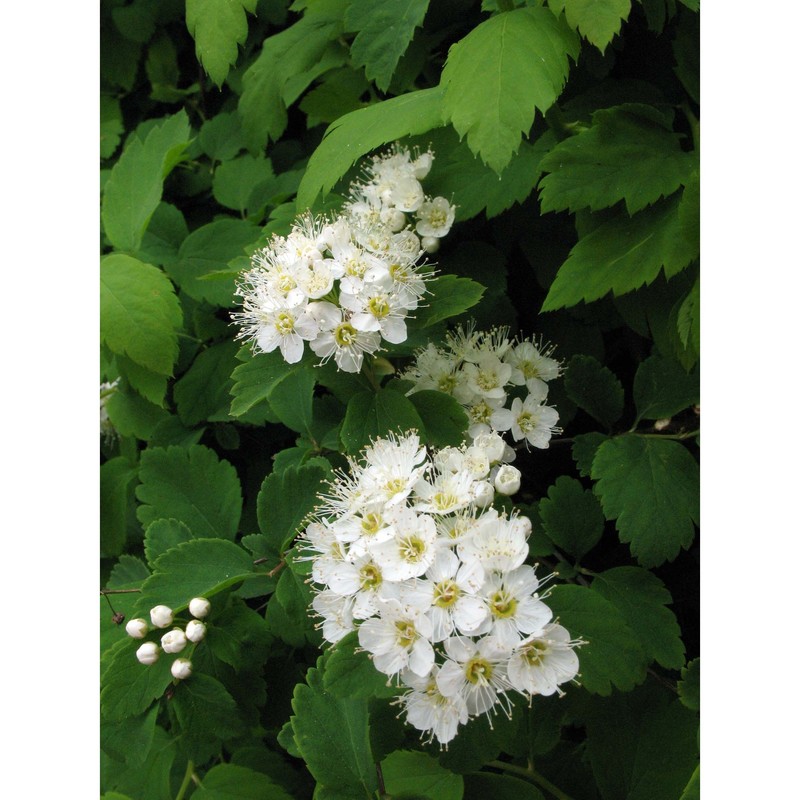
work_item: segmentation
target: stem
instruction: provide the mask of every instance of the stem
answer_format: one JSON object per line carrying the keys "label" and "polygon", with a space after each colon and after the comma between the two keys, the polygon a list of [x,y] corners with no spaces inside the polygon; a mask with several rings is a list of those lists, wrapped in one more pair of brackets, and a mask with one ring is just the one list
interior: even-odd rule
{"label": "stem", "polygon": [[376,763],[375,766],[377,776],[378,786],[381,799],[386,795],[385,783],[380,763]]}
{"label": "stem", "polygon": [[110,589],[100,589],[100,596],[105,596],[113,594],[138,593],[142,590],[138,588],[133,589],[120,589],[116,590]]}
{"label": "stem", "polygon": [[700,430],[696,428],[696,430],[688,432],[672,434],[644,433],[639,433],[633,432],[633,434],[642,438],[666,439],[677,440],[683,440],[695,437],[700,434]]}
{"label": "stem", "polygon": [[187,764],[187,767],[180,787],[176,796],[175,800],[183,800],[185,794],[191,782],[194,769],[194,762],[190,759]]}
{"label": "stem", "polygon": [[273,577],[285,567],[286,567],[286,563],[283,559],[277,566],[267,573],[267,577]]}
{"label": "stem", "polygon": [[524,768],[497,760],[488,762],[488,766],[507,771],[525,778],[538,785],[547,791],[559,800],[572,800],[572,798],[552,784],[545,778],[533,769]]}

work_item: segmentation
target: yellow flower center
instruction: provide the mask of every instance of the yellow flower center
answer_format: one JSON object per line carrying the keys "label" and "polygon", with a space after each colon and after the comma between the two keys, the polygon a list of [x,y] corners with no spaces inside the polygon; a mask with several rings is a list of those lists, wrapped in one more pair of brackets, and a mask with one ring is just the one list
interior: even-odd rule
{"label": "yellow flower center", "polygon": [[375,513],[370,513],[365,515],[361,523],[361,528],[364,535],[374,535],[381,527],[382,523],[382,519],[380,515]]}
{"label": "yellow flower center", "polygon": [[390,307],[384,296],[375,296],[370,299],[368,303],[368,307],[373,316],[379,319],[384,318],[390,313]]}
{"label": "yellow flower center", "polygon": [[369,563],[362,567],[359,575],[361,588],[367,590],[377,588],[382,582],[382,575],[380,570],[375,564]]}
{"label": "yellow flower center", "polygon": [[434,585],[433,598],[434,604],[442,608],[447,608],[451,606],[456,602],[460,595],[461,591],[455,582],[449,578]]}
{"label": "yellow flower center", "polygon": [[295,322],[294,318],[289,314],[285,312],[281,312],[276,318],[275,327],[281,335],[287,335],[293,331]]}
{"label": "yellow flower center", "polygon": [[475,657],[468,662],[465,669],[465,675],[467,680],[473,684],[484,684],[488,683],[493,672],[492,665],[485,659],[479,657]]}
{"label": "yellow flower center", "polygon": [[523,648],[521,654],[529,666],[534,667],[539,666],[542,662],[544,656],[548,650],[548,646],[546,642],[542,640],[534,640]]}
{"label": "yellow flower center", "polygon": [[517,425],[523,433],[527,433],[535,429],[537,421],[537,419],[535,415],[528,411],[523,411],[517,419]]}
{"label": "yellow flower center", "polygon": [[397,621],[395,624],[397,631],[397,642],[402,648],[407,649],[412,646],[417,637],[416,629],[412,621]]}
{"label": "yellow flower center", "polygon": [[517,600],[510,595],[507,591],[501,590],[491,596],[489,605],[491,613],[496,617],[503,619],[508,618],[513,616],[516,610],[518,604]]}
{"label": "yellow flower center", "polygon": [[419,561],[427,550],[426,543],[420,538],[413,535],[409,535],[404,538],[399,540],[398,544],[401,556],[406,562],[415,562]]}
{"label": "yellow flower center", "polygon": [[346,347],[352,345],[357,336],[357,330],[350,324],[345,322],[339,325],[334,332],[334,341],[341,347]]}

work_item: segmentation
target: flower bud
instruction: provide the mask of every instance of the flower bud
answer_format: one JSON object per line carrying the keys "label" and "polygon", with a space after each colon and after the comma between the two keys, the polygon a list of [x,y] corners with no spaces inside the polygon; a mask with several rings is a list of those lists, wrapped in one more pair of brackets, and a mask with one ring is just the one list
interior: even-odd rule
{"label": "flower bud", "polygon": [[161,646],[165,652],[171,654],[180,652],[186,647],[187,641],[187,637],[180,628],[176,628],[162,636],[161,641]]}
{"label": "flower bud", "polygon": [[186,626],[186,638],[190,641],[194,643],[200,642],[205,637],[206,631],[206,626],[203,622],[196,620],[190,620]]}
{"label": "flower bud", "polygon": [[159,659],[159,648],[157,644],[153,642],[146,642],[137,649],[136,654],[137,659],[143,664],[148,665],[154,664]]}
{"label": "flower bud", "polygon": [[492,502],[494,498],[494,487],[487,481],[477,481],[474,486],[474,501],[477,506],[483,508],[489,506]]}
{"label": "flower bud", "polygon": [[171,666],[171,673],[173,677],[179,680],[184,680],[190,677],[192,673],[192,664],[188,659],[178,658],[173,663]]}
{"label": "flower bud", "polygon": [[474,446],[478,447],[484,450],[490,463],[494,463],[503,460],[506,444],[500,435],[494,432],[479,434],[474,441]]}
{"label": "flower bud", "polygon": [[151,621],[154,627],[162,629],[167,627],[173,623],[173,611],[169,607],[162,605],[158,605],[151,609],[150,614]]}
{"label": "flower bud", "polygon": [[203,597],[196,597],[191,600],[189,604],[189,611],[192,616],[196,618],[201,619],[208,615],[211,606],[209,601]]}
{"label": "flower bud", "polygon": [[405,214],[400,210],[395,208],[383,210],[380,215],[382,220],[393,233],[396,233],[402,230],[406,224],[406,219]]}
{"label": "flower bud", "polygon": [[515,467],[506,464],[500,467],[494,479],[494,486],[497,492],[503,495],[512,495],[519,490],[521,482],[521,472]]}
{"label": "flower bud", "polygon": [[129,621],[126,625],[126,631],[129,636],[136,639],[141,639],[145,637],[149,629],[148,623],[143,618],[137,618]]}
{"label": "flower bud", "polygon": [[510,521],[513,527],[518,530],[521,530],[526,539],[529,537],[532,531],[532,524],[530,518],[523,516],[515,517]]}
{"label": "flower bud", "polygon": [[661,431],[669,427],[671,423],[671,418],[663,418],[655,421],[653,426],[656,431]]}
{"label": "flower bud", "polygon": [[430,152],[426,152],[419,155],[419,157],[412,162],[412,165],[414,177],[420,180],[424,179],[428,174],[431,168],[433,161],[433,156]]}
{"label": "flower bud", "polygon": [[421,245],[423,249],[427,252],[432,254],[438,251],[440,244],[439,238],[430,236],[426,236],[421,239]]}

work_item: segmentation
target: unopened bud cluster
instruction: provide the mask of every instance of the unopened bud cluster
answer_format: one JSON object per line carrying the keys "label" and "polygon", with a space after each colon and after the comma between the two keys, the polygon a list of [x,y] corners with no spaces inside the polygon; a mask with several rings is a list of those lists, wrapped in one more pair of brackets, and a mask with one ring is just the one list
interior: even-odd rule
{"label": "unopened bud cluster", "polygon": [[487,332],[460,327],[453,333],[448,335],[445,346],[428,345],[416,352],[416,362],[401,376],[415,384],[408,394],[431,388],[451,395],[465,408],[470,420],[469,434],[473,438],[483,433],[510,431],[514,441],[522,441],[541,449],[548,448],[551,435],[561,431],[557,426],[558,412],[546,404],[549,381],[559,376],[562,365],[552,357],[553,348],[533,339],[510,340],[508,328],[498,328]]}
{"label": "unopened bud cluster", "polygon": [[244,274],[236,293],[242,298],[243,311],[231,315],[242,328],[237,337],[253,342],[255,352],[270,352],[278,348],[286,362],[295,363],[302,359],[305,341],[324,364],[330,358],[345,372],[359,372],[365,355],[378,351],[382,340],[397,344],[407,339],[406,316],[418,307],[432,273],[422,262],[425,252],[434,252],[454,221],[454,209],[444,197],[427,198],[420,182],[429,172],[434,157],[429,151],[413,157],[409,151],[396,146],[384,155],[376,156],[365,169],[365,180],[350,186],[350,197],[335,219],[305,215],[296,220],[288,237],[274,237],[268,246],[253,253],[251,269]]}
{"label": "unopened bud cluster", "polygon": [[[149,665],[154,664],[159,658],[162,651],[168,654],[176,654],[182,652],[189,643],[196,644],[204,639],[206,632],[206,624],[200,620],[207,616],[210,610],[210,603],[206,598],[198,597],[192,599],[189,604],[189,612],[194,618],[186,623],[185,629],[175,626],[160,636],[160,643],[153,641],[146,641],[136,650],[136,657],[142,664]],[[150,622],[142,618],[131,619],[126,626],[126,631],[133,639],[145,639],[152,630],[163,630],[174,625],[174,614],[172,609],[164,605],[157,605],[150,610]],[[190,659],[178,658],[172,663],[171,672],[174,678],[181,680],[188,678],[192,673],[192,665]]]}
{"label": "unopened bud cluster", "polygon": [[375,668],[408,689],[400,701],[410,724],[446,745],[469,718],[501,708],[509,714],[511,690],[527,695],[560,693],[559,685],[577,676],[576,642],[553,620],[534,567],[526,564],[531,521],[517,514],[500,514],[491,506],[496,484],[513,488],[519,481],[501,461],[507,447],[497,434],[480,434],[475,444],[428,453],[414,432],[377,440],[364,450],[360,461],[351,460],[349,474],[341,473],[332,483],[305,532],[302,547],[313,562],[311,575],[317,590],[312,606],[321,619],[323,638],[334,643],[357,628],[360,646],[370,653]]}

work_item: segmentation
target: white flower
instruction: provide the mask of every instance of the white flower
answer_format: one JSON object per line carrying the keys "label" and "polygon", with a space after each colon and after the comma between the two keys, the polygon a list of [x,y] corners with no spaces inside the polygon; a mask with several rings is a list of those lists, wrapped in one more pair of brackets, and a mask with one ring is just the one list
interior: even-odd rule
{"label": "white flower", "polygon": [[368,284],[356,295],[351,295],[343,291],[339,298],[341,306],[352,312],[350,322],[358,331],[379,331],[383,339],[393,343],[402,343],[407,337],[407,330],[405,320],[408,310],[398,293],[393,290],[391,282],[388,277],[380,281]]}
{"label": "white flower", "polygon": [[373,500],[379,500],[389,507],[402,503],[425,472],[426,468],[424,461],[427,454],[425,448],[420,445],[419,436],[414,432],[399,438],[392,436],[385,439],[379,439],[365,449],[364,455],[367,465],[363,474],[363,484],[370,493]]}
{"label": "white flower", "polygon": [[424,200],[424,192],[419,182],[416,178],[409,176],[398,180],[390,192],[390,202],[398,209],[405,212],[414,212],[422,207]]}
{"label": "white flower", "polygon": [[204,639],[206,632],[206,625],[202,622],[198,620],[192,620],[187,623],[185,635],[188,640],[194,643],[198,643]]}
{"label": "white flower", "polygon": [[478,561],[463,565],[452,550],[440,549],[426,575],[432,584],[432,606],[427,613],[433,624],[432,642],[439,642],[451,636],[456,628],[461,634],[469,634],[477,629],[487,617],[488,609],[484,601],[475,595],[484,581],[484,572]]}
{"label": "white flower", "polygon": [[569,634],[562,626],[553,623],[518,644],[509,660],[508,669],[508,678],[513,687],[521,692],[529,694],[551,695],[556,692],[563,694],[558,688],[559,685],[575,678],[579,668],[578,658],[573,649],[582,641],[571,641]]}
{"label": "white flower", "polygon": [[424,236],[421,240],[421,246],[423,250],[430,254],[434,254],[439,250],[440,246],[440,241],[438,238],[430,236]]}
{"label": "white flower", "polygon": [[[507,446],[501,436],[494,432],[487,432],[475,437],[473,444],[476,447],[484,451],[490,464],[495,464],[499,462],[514,459],[507,459],[506,454]],[[511,454],[515,455],[512,449]]]}
{"label": "white flower", "polygon": [[516,385],[526,385],[530,392],[548,381],[557,378],[561,371],[561,363],[550,357],[554,348],[548,347],[536,346],[533,342],[525,340],[517,344],[506,357],[506,363],[513,367],[511,382]]}
{"label": "white flower", "polygon": [[316,595],[312,602],[312,609],[323,618],[322,630],[324,639],[329,642],[334,643],[338,641],[355,628],[353,621],[353,602],[351,598],[343,597],[330,590],[323,590]]}
{"label": "white flower", "polygon": [[425,514],[418,514],[406,507],[393,512],[392,517],[393,537],[371,547],[372,555],[380,567],[385,578],[392,581],[403,581],[423,575],[433,561],[435,554],[436,526],[433,518]]}
{"label": "white flower", "polygon": [[116,391],[118,387],[120,378],[118,378],[112,382],[105,382],[100,384],[100,432],[107,444],[111,443],[116,435],[116,430],[108,415],[106,406],[107,402]]}
{"label": "white flower", "polygon": [[416,225],[416,232],[423,237],[432,237],[438,239],[448,234],[455,218],[455,208],[443,197],[437,197],[430,201],[426,201],[421,204],[416,213],[417,220]]}
{"label": "white flower", "polygon": [[505,387],[511,375],[512,367],[508,364],[504,364],[494,353],[486,352],[480,354],[476,363],[466,363],[463,367],[469,388],[477,395],[488,400],[497,400],[504,401],[506,396]]}
{"label": "white flower", "polygon": [[457,544],[457,554],[464,561],[478,560],[486,571],[508,572],[522,565],[529,551],[525,529],[522,525],[499,516],[494,509],[490,509],[479,518],[469,537],[465,537]]}
{"label": "white flower", "polygon": [[195,597],[190,601],[188,609],[191,615],[196,618],[201,619],[205,618],[210,611],[211,606],[210,601],[203,597]]}
{"label": "white flower", "polygon": [[411,689],[402,698],[407,721],[417,729],[423,732],[431,731],[430,741],[435,737],[441,746],[449,743],[456,735],[458,726],[468,723],[469,716],[465,700],[458,694],[446,698],[439,690],[436,680],[440,668],[434,666],[427,677],[419,677],[409,670],[404,670],[401,674],[402,682]]}
{"label": "white flower", "polygon": [[421,479],[415,487],[415,493],[421,501],[416,504],[418,509],[436,514],[448,514],[463,509],[476,500],[476,483],[471,475],[466,471],[438,474],[432,483]]}
{"label": "white flower", "polygon": [[341,370],[352,373],[359,372],[362,366],[364,353],[374,353],[380,347],[380,333],[357,330],[348,319],[344,317],[342,310],[328,302],[317,302],[309,305],[309,313],[318,321],[320,332],[317,338],[310,342],[310,346],[314,353],[322,358],[323,364],[332,357]]}
{"label": "white flower", "polygon": [[478,508],[486,508],[493,502],[495,493],[493,485],[487,481],[479,481],[474,484],[473,493],[473,501]]}
{"label": "white flower", "polygon": [[157,605],[150,610],[150,616],[152,624],[154,627],[162,629],[170,626],[173,622],[173,618],[174,618],[172,609],[164,605]]}
{"label": "white flower", "polygon": [[510,465],[504,464],[498,470],[494,478],[494,487],[498,493],[507,496],[513,495],[520,489],[521,481],[521,472],[516,468]]}
{"label": "white flower", "polygon": [[504,408],[495,410],[491,417],[491,425],[496,429],[501,431],[510,430],[515,441],[524,439],[535,447],[546,450],[549,446],[549,441],[553,433],[561,430],[555,425],[558,420],[558,413],[554,408],[543,405],[536,399],[536,395],[531,394],[523,401],[519,398],[514,399],[510,410]]}
{"label": "white flower", "polygon": [[179,680],[184,680],[190,677],[192,673],[192,664],[188,659],[178,658],[173,663],[171,666],[171,673],[173,677]]}
{"label": "white flower", "polygon": [[149,629],[148,623],[143,619],[137,618],[129,621],[126,625],[126,631],[129,636],[136,639],[141,639],[145,637]]}
{"label": "white flower", "polygon": [[160,653],[160,649],[156,643],[152,642],[145,642],[136,650],[136,658],[143,664],[148,665],[152,665],[158,660]]}
{"label": "white flower", "polygon": [[473,404],[466,407],[466,411],[471,424],[468,430],[469,436],[474,439],[479,435],[491,432],[495,413],[501,409],[506,396],[495,399],[487,398],[483,397]]}
{"label": "white flower", "polygon": [[293,307],[267,299],[261,306],[261,326],[255,335],[256,351],[271,352],[278,346],[286,363],[296,363],[301,360],[304,346],[302,342],[312,340],[317,336],[319,329],[318,323],[307,311],[307,306]]}
{"label": "white flower", "polygon": [[163,635],[161,639],[161,646],[164,652],[172,654],[180,652],[187,646],[187,638],[183,630],[176,628],[171,631]]}

